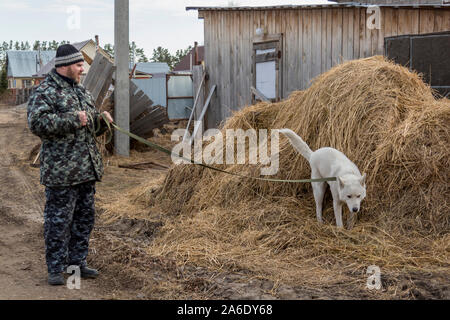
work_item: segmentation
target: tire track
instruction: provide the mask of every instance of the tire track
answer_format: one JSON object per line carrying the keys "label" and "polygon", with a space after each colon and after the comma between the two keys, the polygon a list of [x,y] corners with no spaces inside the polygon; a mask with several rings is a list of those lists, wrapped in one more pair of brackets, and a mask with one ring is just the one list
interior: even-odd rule
{"label": "tire track", "polygon": [[37,222],[41,222],[43,218],[43,198],[39,189],[30,181],[34,178],[25,173],[21,166],[24,159],[20,159],[29,146],[35,144],[38,139],[31,134],[26,128],[26,119],[25,110],[20,110],[16,108],[9,108],[7,109],[0,109],[0,126],[1,130],[0,141],[0,191],[3,196],[2,205],[7,205],[10,207],[18,207],[18,213],[26,218]]}

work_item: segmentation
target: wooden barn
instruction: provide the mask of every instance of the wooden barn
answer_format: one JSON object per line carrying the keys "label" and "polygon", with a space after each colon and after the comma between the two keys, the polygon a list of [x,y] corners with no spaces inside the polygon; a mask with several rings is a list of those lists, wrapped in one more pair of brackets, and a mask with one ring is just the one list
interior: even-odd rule
{"label": "wooden barn", "polygon": [[412,4],[389,4],[390,1],[378,1],[377,8],[367,3],[334,3],[319,5],[298,5],[259,7],[187,7],[186,10],[197,10],[199,19],[204,19],[205,68],[208,75],[207,91],[216,84],[216,90],[206,114],[206,127],[216,127],[231,114],[231,110],[237,110],[254,102],[255,98],[262,96],[274,101],[286,98],[292,91],[308,88],[312,79],[343,61],[385,54],[385,38],[395,36],[425,34],[450,31],[450,6],[443,4],[429,4],[434,0],[419,0]]}

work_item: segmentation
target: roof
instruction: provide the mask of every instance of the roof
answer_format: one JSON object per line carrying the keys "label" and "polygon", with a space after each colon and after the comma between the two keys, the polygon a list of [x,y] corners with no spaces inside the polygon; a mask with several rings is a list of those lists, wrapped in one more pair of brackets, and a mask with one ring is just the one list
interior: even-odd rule
{"label": "roof", "polygon": [[[136,70],[139,71],[149,74],[162,73],[168,73],[170,72],[170,68],[167,63],[163,62],[137,62],[136,65]],[[132,70],[134,66],[132,62],[130,62],[130,70]]]}
{"label": "roof", "polygon": [[[373,4],[366,4],[355,2],[347,2],[345,3],[314,4],[290,5],[264,6],[245,6],[223,7],[216,6],[204,7],[186,7],[186,11],[192,10],[203,11],[241,11],[264,10],[275,10],[298,9],[306,9],[329,8],[334,8],[357,7],[366,7],[373,6]],[[377,6],[382,7],[392,7],[396,8],[407,7],[419,8],[420,7],[429,7],[438,8],[443,7],[450,8],[450,5],[446,4],[377,4]]]}
{"label": "roof", "polygon": [[[408,3],[415,4],[442,4],[442,2],[450,2],[449,0],[400,0],[396,0],[397,3],[402,4]],[[392,5],[393,0],[361,0],[359,1],[354,1],[357,2],[367,4],[372,4],[376,5],[381,4],[387,4],[391,3]],[[332,0],[333,2],[346,3],[350,2],[352,1],[346,0]]]}
{"label": "roof", "polygon": [[[195,48],[192,48],[190,52],[179,61],[175,66],[173,70],[174,71],[190,71],[191,67],[191,55],[193,55],[194,51]],[[204,46],[198,46],[198,61],[203,61],[204,59]]]}
{"label": "roof", "polygon": [[[35,71],[33,74],[33,76],[38,77],[45,77],[46,73],[47,74],[54,68],[55,64],[55,58],[56,54],[55,54],[52,59],[45,64],[45,62],[43,68],[39,70],[40,71],[36,73]],[[72,44],[77,50],[81,50],[84,47],[90,42],[94,40],[89,39],[81,42],[76,43],[72,43]]]}
{"label": "roof", "polygon": [[[8,68],[7,73],[8,77],[30,77],[38,71],[40,67],[38,55],[39,55],[39,51],[23,50],[10,50],[6,51],[8,62]],[[56,55],[56,51],[41,51],[40,55],[42,62],[42,66],[49,62]]]}

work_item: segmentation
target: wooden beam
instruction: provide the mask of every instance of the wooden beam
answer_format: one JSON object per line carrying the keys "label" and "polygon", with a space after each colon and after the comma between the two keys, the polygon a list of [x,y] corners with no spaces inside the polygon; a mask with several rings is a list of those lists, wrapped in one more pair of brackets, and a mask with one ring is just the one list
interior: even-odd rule
{"label": "wooden beam", "polygon": [[251,85],[251,90],[252,94],[253,94],[258,98],[263,101],[271,102],[269,101],[272,101],[263,95],[265,94],[262,94],[259,90],[252,86]]}
{"label": "wooden beam", "polygon": [[85,61],[90,65],[92,64],[93,60],[94,59],[92,59],[83,51],[81,51],[81,52],[83,56]]}
{"label": "wooden beam", "polygon": [[135,133],[135,131],[137,131],[141,129],[145,129],[146,125],[148,127],[152,127],[152,123],[161,121],[165,121],[168,122],[168,119],[166,115],[164,110],[161,108],[156,108],[144,116],[140,119],[136,121],[131,124],[131,132]]}
{"label": "wooden beam", "polygon": [[40,156],[40,151],[39,151],[32,164],[36,164],[36,163]]}
{"label": "wooden beam", "polygon": [[113,57],[112,57],[105,51],[99,46],[96,53],[100,54],[106,58],[107,60],[113,64],[114,64],[114,60]]}
{"label": "wooden beam", "polygon": [[188,132],[191,121],[195,112],[196,104],[197,106],[197,101],[199,100],[199,96],[205,79],[206,73],[203,73],[202,79],[197,91],[193,106],[191,112],[187,125],[185,133],[183,137],[183,141],[185,141],[187,137]]}
{"label": "wooden beam", "polygon": [[137,65],[138,64],[134,64],[134,65],[129,77],[130,79],[134,78],[134,73],[136,69]]}
{"label": "wooden beam", "polygon": [[172,100],[181,99],[192,99],[195,97],[191,96],[179,96],[175,97],[167,97],[167,98]]}
{"label": "wooden beam", "polygon": [[279,52],[276,51],[276,48],[275,51],[276,52],[270,52],[262,54],[257,54],[255,58],[255,62],[258,63],[269,61],[273,61],[278,59],[279,57]]}
{"label": "wooden beam", "polygon": [[216,86],[214,84],[210,90],[208,97],[203,107],[202,111],[198,120],[194,128],[193,133],[190,140],[189,144],[192,145],[193,140],[197,133],[205,115],[209,105],[211,99],[214,92],[215,92]]}

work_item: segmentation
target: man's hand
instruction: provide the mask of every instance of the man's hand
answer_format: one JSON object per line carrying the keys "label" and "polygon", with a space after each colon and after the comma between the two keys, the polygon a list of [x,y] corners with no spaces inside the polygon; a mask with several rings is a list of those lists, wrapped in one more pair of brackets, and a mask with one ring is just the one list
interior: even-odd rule
{"label": "man's hand", "polygon": [[87,125],[87,121],[88,121],[87,115],[85,111],[79,111],[78,114],[78,116],[82,126],[86,126]]}
{"label": "man's hand", "polygon": [[105,115],[107,120],[111,123],[114,122],[114,121],[112,117],[108,111],[104,111],[101,113]]}

